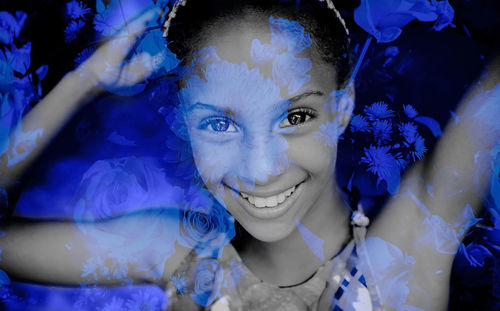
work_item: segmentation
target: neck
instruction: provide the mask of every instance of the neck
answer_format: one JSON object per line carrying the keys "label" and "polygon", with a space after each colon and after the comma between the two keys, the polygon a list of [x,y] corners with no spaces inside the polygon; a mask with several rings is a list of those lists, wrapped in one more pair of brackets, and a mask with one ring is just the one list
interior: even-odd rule
{"label": "neck", "polygon": [[[300,221],[301,225],[318,237],[318,241],[323,241],[323,248],[318,250],[316,246],[321,244],[306,241],[297,227],[284,239],[274,242],[263,242],[252,237],[248,233],[244,233],[245,243],[238,250],[242,259],[251,271],[259,278],[267,282],[285,286],[301,283],[315,273],[322,264],[336,255],[350,237],[350,229],[349,220],[350,210],[340,197],[339,191],[333,191],[329,188],[324,190],[329,192],[323,196]],[[322,252],[324,258],[319,258]]]}

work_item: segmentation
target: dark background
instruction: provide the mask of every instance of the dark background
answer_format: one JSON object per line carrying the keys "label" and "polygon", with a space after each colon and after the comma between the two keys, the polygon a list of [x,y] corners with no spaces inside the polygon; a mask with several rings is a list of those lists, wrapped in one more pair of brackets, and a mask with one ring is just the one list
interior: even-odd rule
{"label": "dark background", "polygon": [[[451,0],[450,4],[455,9],[454,28],[449,27],[437,33],[421,22],[413,22],[403,28],[403,33],[396,41],[385,44],[372,44],[358,77],[356,87],[357,105],[355,113],[361,113],[365,105],[378,101],[385,101],[396,113],[401,113],[401,103],[413,105],[421,115],[434,117],[444,128],[453,110],[467,90],[475,83],[487,66],[489,59],[498,53],[500,41],[500,0]],[[60,185],[59,192],[70,191],[75,188],[83,172],[96,160],[117,152],[116,147],[110,144],[102,134],[112,126],[123,126],[122,132],[134,128],[147,134],[149,140],[132,151],[124,147],[123,154],[132,152],[137,155],[154,153],[160,156],[165,136],[157,130],[165,125],[160,117],[152,114],[136,115],[131,118],[134,103],[132,99],[109,97],[91,103],[70,123],[26,177],[23,186],[29,189],[35,185],[48,182],[50,169],[62,159],[80,157],[79,163]],[[67,1],[55,0],[41,0],[9,1],[1,0],[0,9],[13,13],[18,10],[25,12],[29,15],[18,42],[32,42],[31,67],[35,69],[44,64],[48,64],[49,72],[41,84],[45,95],[68,72],[75,68],[74,58],[85,48],[94,46],[95,36],[91,22],[87,22],[77,39],[65,44],[64,30],[67,24],[62,10]],[[488,224],[488,216],[485,211],[483,226],[475,226],[466,238],[465,243],[484,243],[496,258],[487,260],[482,267],[471,267],[461,253],[457,253],[451,283],[450,310],[500,310],[500,233],[484,229]],[[37,287],[19,283],[0,289],[0,308],[11,310],[35,310],[34,302],[45,302],[47,307],[40,307],[36,310],[47,310],[64,306],[70,301],[81,297],[77,290]],[[359,165],[359,157],[363,150],[358,138],[356,147],[351,144],[352,138],[347,134],[339,147],[338,179],[341,185],[346,185],[353,172],[357,172],[353,185],[362,190],[360,196],[370,203],[374,213],[386,198],[385,192],[377,186],[375,177],[362,173],[367,168]],[[353,22],[352,13],[358,2],[350,0],[341,0],[335,2],[346,19],[352,35],[352,48],[354,55],[369,35]],[[390,46],[398,47],[400,53],[384,68],[387,57],[383,52]],[[110,111],[115,111],[118,105],[120,110],[112,115],[118,119],[129,119],[125,125],[119,122],[111,123],[103,117]],[[81,310],[95,310],[100,300],[96,293],[91,303],[81,305]],[[427,148],[431,150],[436,139],[429,133],[425,136]],[[136,289],[124,289],[119,292],[124,295],[130,295]],[[40,213],[51,208],[47,205],[38,207]],[[92,9],[96,1],[86,1],[86,5]]]}

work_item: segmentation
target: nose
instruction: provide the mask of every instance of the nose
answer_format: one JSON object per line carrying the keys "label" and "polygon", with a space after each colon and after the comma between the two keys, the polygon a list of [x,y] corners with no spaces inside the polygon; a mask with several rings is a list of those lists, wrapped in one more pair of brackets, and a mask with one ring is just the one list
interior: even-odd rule
{"label": "nose", "polygon": [[278,179],[282,173],[288,169],[288,161],[286,153],[288,146],[285,138],[281,135],[270,132],[256,133],[252,135],[247,135],[243,155],[243,161],[242,165],[243,171],[240,172],[240,179],[246,188],[251,189],[256,186],[264,186],[272,183]]}

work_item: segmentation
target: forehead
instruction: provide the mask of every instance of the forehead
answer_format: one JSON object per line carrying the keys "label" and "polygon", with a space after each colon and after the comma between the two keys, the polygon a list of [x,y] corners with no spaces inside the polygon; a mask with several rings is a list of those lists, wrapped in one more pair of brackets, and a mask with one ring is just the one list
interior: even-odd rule
{"label": "forehead", "polygon": [[228,19],[223,22],[214,23],[201,34],[200,49],[194,52],[191,62],[195,74],[185,79],[186,87],[180,92],[184,104],[209,103],[242,109],[255,108],[265,108],[304,92],[314,90],[327,94],[335,88],[335,72],[332,65],[323,61],[315,47],[311,36],[301,24],[295,21],[256,12],[255,14],[250,13],[239,19]]}
{"label": "forehead", "polygon": [[[256,42],[262,44],[270,44],[281,52],[290,52],[297,56],[312,58],[317,61],[320,61],[319,52],[312,43],[313,38],[306,29],[305,25],[291,18],[271,14],[256,10],[247,9],[236,17],[232,17],[220,18],[204,29],[200,34],[198,47],[214,46],[217,50],[218,55],[224,60],[235,63],[243,62],[250,63],[255,60],[250,59],[251,53],[255,51]],[[263,52],[272,53],[269,50]]]}

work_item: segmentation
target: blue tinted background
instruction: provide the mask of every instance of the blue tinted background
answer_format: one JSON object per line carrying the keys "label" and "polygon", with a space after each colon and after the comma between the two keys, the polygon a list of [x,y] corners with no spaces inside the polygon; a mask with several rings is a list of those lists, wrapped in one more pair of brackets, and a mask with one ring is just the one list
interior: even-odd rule
{"label": "blue tinted background", "polygon": [[[455,10],[454,28],[448,28],[440,32],[431,31],[428,26],[418,22],[411,22],[396,41],[385,44],[372,44],[364,61],[356,83],[356,114],[364,114],[364,107],[382,100],[399,115],[403,115],[402,104],[410,104],[422,115],[434,118],[443,128],[450,119],[452,111],[466,91],[482,73],[491,55],[498,51],[500,27],[500,3],[495,0],[455,0],[449,2]],[[18,209],[20,214],[42,217],[73,217],[71,206],[63,204],[65,195],[76,190],[83,174],[95,160],[125,156],[148,156],[164,160],[167,152],[166,141],[173,141],[173,135],[166,126],[155,105],[145,106],[147,93],[133,98],[125,98],[112,95],[97,99],[84,108],[68,125],[27,175],[22,186]],[[68,1],[30,1],[1,1],[1,10],[27,12],[28,18],[19,39],[25,42],[32,41],[31,66],[35,68],[47,63],[49,70],[42,83],[43,95],[58,82],[64,74],[75,67],[75,58],[94,41],[93,23],[86,23],[76,37],[68,42],[67,23],[62,9]],[[473,227],[464,242],[468,252],[459,252],[455,261],[451,286],[450,309],[485,310],[499,310],[500,303],[500,227],[485,209],[482,223]],[[23,283],[0,287],[1,308],[8,310],[131,310],[141,305],[154,310],[166,302],[160,289],[156,287],[78,289],[41,286]],[[338,177],[339,183],[364,202],[373,215],[386,198],[385,188],[377,187],[376,176],[367,172],[367,166],[359,165],[359,159],[371,141],[371,136],[352,133],[348,131],[339,146]],[[352,15],[357,3],[345,0],[337,1],[352,33],[353,53],[358,53],[368,35],[354,23]],[[163,161],[173,181],[182,183],[180,167]],[[430,130],[424,129],[419,132],[424,138],[426,147],[431,151],[436,139]],[[95,9],[95,1],[87,1],[86,6]]]}

